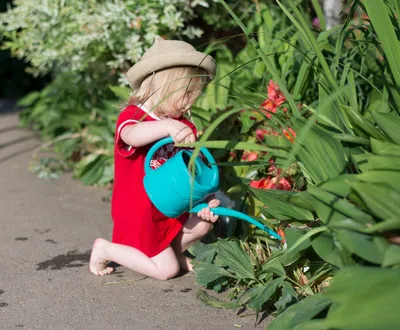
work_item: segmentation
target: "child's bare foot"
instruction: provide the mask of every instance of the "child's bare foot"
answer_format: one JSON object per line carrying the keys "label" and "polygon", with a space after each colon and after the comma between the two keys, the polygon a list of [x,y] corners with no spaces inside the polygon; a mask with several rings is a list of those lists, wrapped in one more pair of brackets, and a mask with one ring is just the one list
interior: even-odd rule
{"label": "child's bare foot", "polygon": [[193,265],[191,263],[192,259],[187,257],[182,254],[178,257],[178,261],[180,265],[181,268],[190,272],[193,271]]}
{"label": "child's bare foot", "polygon": [[107,275],[113,272],[115,268],[111,267],[107,267],[108,262],[104,257],[103,258],[105,245],[109,242],[101,238],[97,238],[94,243],[92,249],[90,260],[89,268],[91,272],[97,276],[102,276]]}

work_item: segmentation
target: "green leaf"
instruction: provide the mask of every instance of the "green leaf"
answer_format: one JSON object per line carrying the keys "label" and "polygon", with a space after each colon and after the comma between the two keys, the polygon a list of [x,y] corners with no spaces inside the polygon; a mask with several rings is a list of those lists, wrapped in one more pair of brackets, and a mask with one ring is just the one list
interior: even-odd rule
{"label": "green leaf", "polygon": [[397,218],[385,219],[385,220],[378,223],[363,230],[362,231],[362,232],[369,233],[382,232],[392,230],[400,230],[400,218],[395,217]]}
{"label": "green leaf", "polygon": [[287,228],[285,231],[287,242],[288,250],[283,253],[279,258],[279,260],[283,265],[287,266],[291,264],[299,258],[302,251],[306,249],[311,246],[310,237],[320,232],[327,230],[327,227],[319,227],[307,232],[303,231],[293,228]]}
{"label": "green leaf", "polygon": [[232,10],[229,6],[224,0],[220,0],[221,4],[222,4],[245,34],[249,41],[255,49],[257,53],[261,58],[268,70],[271,74],[274,80],[279,86],[282,92],[285,96],[289,104],[291,109],[294,114],[299,115],[299,110],[298,112],[297,106],[292,96],[287,89],[286,85],[283,81],[279,72],[274,65],[272,61],[268,59],[266,55],[263,51],[258,43],[252,35],[251,35],[246,27],[240,19]]}
{"label": "green leaf", "polygon": [[225,266],[229,267],[229,271],[235,273],[236,277],[242,279],[254,279],[254,270],[248,254],[239,246],[238,242],[235,241],[219,240],[216,246],[217,253],[216,262],[219,265],[225,267]]}
{"label": "green leaf", "polygon": [[221,109],[225,108],[228,103],[229,91],[230,91],[232,78],[231,77],[231,73],[234,69],[232,55],[230,50],[224,44],[218,47],[216,60],[218,64],[216,74],[214,80],[205,88],[205,92],[200,96],[196,102],[196,105],[204,109],[214,111],[217,109]]}
{"label": "green leaf", "polygon": [[348,183],[352,182],[357,180],[355,175],[349,174],[344,174],[323,183],[318,187],[321,188],[326,191],[342,197],[347,197],[349,193],[351,188]]}
{"label": "green leaf", "polygon": [[334,239],[331,233],[327,232],[324,232],[319,234],[312,237],[311,240],[311,244],[316,253],[324,260],[329,263],[339,268],[343,266],[340,249],[336,245]]}
{"label": "green leaf", "polygon": [[[345,153],[342,145],[324,130],[316,126],[314,126],[307,134],[298,152],[298,156],[302,164],[307,171],[314,183],[317,184],[334,178],[343,173],[345,165],[345,159],[344,157]],[[296,131],[299,131],[302,125],[295,124]]]}
{"label": "green leaf", "polygon": [[219,140],[217,141],[206,141],[202,142],[200,141],[195,143],[179,144],[176,146],[182,146],[189,147],[187,146],[196,147],[201,147],[221,149],[243,150],[260,151],[265,151],[273,154],[277,150],[270,148],[266,147],[260,144],[255,143],[251,142],[246,142],[226,140]]}
{"label": "green leaf", "polygon": [[387,267],[395,265],[400,265],[400,247],[399,245],[391,244],[386,250],[384,256],[382,267]]}
{"label": "green leaf", "polygon": [[199,285],[207,286],[214,281],[222,277],[232,277],[232,274],[227,271],[223,268],[215,264],[211,264],[199,263],[200,264],[196,264],[194,268],[196,281]]}
{"label": "green leaf", "polygon": [[370,145],[370,140],[360,137],[347,134],[333,133],[332,136],[339,141],[344,142],[363,145]]}
{"label": "green leaf", "polygon": [[400,85],[400,62],[399,58],[400,50],[400,45],[398,37],[396,33],[395,27],[392,23],[388,8],[384,1],[368,0],[364,0],[363,4],[371,21],[373,27],[378,36],[385,54],[398,89]]}
{"label": "green leaf", "polygon": [[325,18],[323,11],[320,4],[319,4],[318,0],[311,0],[312,2],[312,4],[317,15],[320,25],[321,29],[324,30],[326,29],[326,25]]}
{"label": "green leaf", "polygon": [[374,113],[373,116],[379,126],[395,143],[400,144],[400,117],[396,115],[389,114],[383,113]]}
{"label": "green leaf", "polygon": [[22,98],[18,100],[17,105],[20,107],[26,107],[30,106],[36,102],[39,98],[41,94],[37,91],[33,91]]}
{"label": "green leaf", "polygon": [[342,105],[341,107],[349,117],[351,121],[354,125],[358,127],[369,136],[376,139],[381,140],[388,140],[388,138],[381,131],[376,128],[374,124],[365,118],[358,112],[354,110],[350,107],[344,106]]}
{"label": "green leaf", "polygon": [[400,171],[400,157],[381,156],[377,155],[370,155],[370,157],[368,157],[368,165],[371,170],[395,170]]}
{"label": "green leaf", "polygon": [[268,272],[276,274],[280,276],[285,277],[286,275],[285,269],[284,268],[280,262],[276,259],[275,258],[271,260],[273,261],[268,261],[263,264],[261,268],[261,272]]}
{"label": "green leaf", "polygon": [[390,190],[394,190],[400,193],[400,171],[370,171],[365,173],[357,175],[356,176],[357,179],[363,182],[372,183],[378,183],[384,185],[386,185],[388,188],[387,194],[389,194]]}
{"label": "green leaf", "polygon": [[125,101],[128,100],[131,94],[131,90],[129,88],[121,86],[109,85],[110,90],[114,93],[115,96]]}
{"label": "green leaf", "polygon": [[278,314],[282,313],[286,308],[294,303],[298,300],[298,294],[291,284],[285,281],[281,285],[281,294],[277,302],[274,303],[275,308],[276,306],[277,312]]}
{"label": "green leaf", "polygon": [[268,282],[265,286],[257,286],[252,288],[248,290],[246,294],[249,298],[247,305],[251,308],[257,309],[261,308],[263,304],[271,298],[271,297],[275,292],[278,286],[284,281],[284,277],[280,277]]}
{"label": "green leaf", "polygon": [[295,304],[291,306],[281,314],[268,326],[268,330],[292,330],[298,325],[302,323],[312,319],[331,305],[332,300],[320,293],[306,298],[301,300]]}
{"label": "green leaf", "polygon": [[308,321],[299,325],[294,328],[294,330],[326,330],[328,329],[326,325],[326,323],[324,319],[315,319]]}
{"label": "green leaf", "polygon": [[379,240],[383,240],[382,238],[343,229],[337,231],[337,235],[338,239],[343,246],[352,253],[353,253],[370,262],[378,264],[382,264],[384,254],[385,252],[380,243]]}
{"label": "green leaf", "polygon": [[210,263],[214,260],[215,254],[216,256],[215,244],[205,244],[199,241],[197,241],[197,242],[190,246],[188,250],[194,257],[195,255],[195,261],[198,262]]}
{"label": "green leaf", "polygon": [[240,133],[243,134],[248,133],[252,127],[255,123],[255,120],[252,120],[249,112],[245,112],[241,114],[240,118],[241,128]]}
{"label": "green leaf", "polygon": [[292,15],[284,5],[279,1],[277,1],[278,4],[292,22],[296,28],[302,36],[305,42],[311,46],[311,50],[315,53],[323,70],[324,77],[329,81],[332,89],[337,88],[337,83],[327,62],[321,48],[317,43],[314,34],[310,28],[310,23],[306,21],[305,15],[303,15],[294,3],[288,2],[287,4],[295,14],[296,18]]}
{"label": "green leaf", "polygon": [[400,145],[385,141],[381,141],[374,139],[371,138],[371,143],[372,151],[376,154],[386,156],[400,156]]}
{"label": "green leaf", "polygon": [[359,172],[365,172],[369,170],[368,160],[371,155],[372,157],[372,153],[363,152],[359,152],[359,148],[355,148],[350,151],[350,154],[351,160],[354,164]]}
{"label": "green leaf", "polygon": [[[313,221],[314,217],[310,211],[299,208],[288,202],[284,201],[277,196],[285,194],[283,191],[266,190],[258,189],[251,188],[251,190],[260,201],[264,204],[265,208],[264,210],[274,218],[277,218],[281,220],[288,219],[306,220]],[[290,193],[287,194],[288,198],[294,194]]]}
{"label": "green leaf", "polygon": [[215,308],[219,308],[226,309],[232,308],[235,306],[235,302],[229,302],[223,301],[215,297],[210,295],[204,290],[200,289],[195,296],[199,299],[204,303]]}
{"label": "green leaf", "polygon": [[384,219],[400,216],[400,210],[397,205],[400,200],[400,193],[389,188],[387,185],[371,183],[354,182],[349,184],[353,188],[357,195],[374,215],[379,218]]}
{"label": "green leaf", "polygon": [[311,63],[308,61],[303,61],[300,67],[300,68],[295,84],[293,91],[293,94],[296,99],[302,99],[303,94],[306,92],[306,88],[307,88],[312,78],[312,74],[313,70],[312,71]]}
{"label": "green leaf", "polygon": [[372,216],[367,213],[360,210],[353,204],[346,200],[317,187],[309,185],[308,188],[308,192],[313,196],[314,200],[313,206],[322,222],[331,228],[339,228],[343,226],[351,220],[353,220],[354,229],[361,229],[374,224],[375,222]]}
{"label": "green leaf", "polygon": [[[399,322],[398,309],[398,298],[400,294],[399,277],[400,279],[400,269],[385,269],[374,267],[346,267],[336,273],[332,284],[327,290],[325,294],[328,298],[332,299],[334,303],[328,313],[325,323],[325,329],[373,330],[378,329],[393,330],[398,329]],[[362,306],[362,312],[360,312],[360,306]]]}
{"label": "green leaf", "polygon": [[98,182],[101,178],[103,174],[105,166],[106,157],[102,155],[93,154],[89,154],[89,155],[83,158],[77,165],[75,169],[74,175],[82,180],[85,185],[92,185]]}

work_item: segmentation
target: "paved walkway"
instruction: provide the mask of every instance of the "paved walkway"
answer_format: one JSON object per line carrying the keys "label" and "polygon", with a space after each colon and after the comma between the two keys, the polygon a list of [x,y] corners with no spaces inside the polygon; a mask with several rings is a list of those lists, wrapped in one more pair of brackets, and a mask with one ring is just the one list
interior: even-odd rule
{"label": "paved walkway", "polygon": [[17,112],[11,110],[12,105],[0,100],[0,214],[0,329],[4,330],[20,328],[25,329],[132,329],[136,330],[153,329],[219,329],[266,329],[266,320],[254,327],[254,316],[240,317],[233,311],[216,309],[205,305],[195,297],[199,287],[191,273],[165,282],[148,279],[121,267],[113,274],[103,278],[93,276],[87,271],[91,245],[95,237],[111,238],[111,221],[109,215],[109,204],[101,200],[108,193],[103,189],[87,187],[71,179],[70,175],[63,175],[60,179],[48,181],[39,179],[27,169],[33,151],[40,143],[33,133],[19,128]]}

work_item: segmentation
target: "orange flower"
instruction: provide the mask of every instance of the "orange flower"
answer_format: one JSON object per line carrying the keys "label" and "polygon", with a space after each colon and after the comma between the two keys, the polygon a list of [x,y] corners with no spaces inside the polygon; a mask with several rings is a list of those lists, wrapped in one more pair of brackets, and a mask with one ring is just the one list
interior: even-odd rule
{"label": "orange flower", "polygon": [[272,115],[267,112],[269,112],[276,113],[277,107],[277,106],[272,100],[268,99],[267,99],[260,105],[267,111],[261,110],[269,119],[272,118]]}
{"label": "orange flower", "polygon": [[284,232],[280,227],[277,231],[278,235],[280,235],[282,239],[282,242],[283,244],[286,243],[286,237]]}
{"label": "orange flower", "polygon": [[[283,131],[284,135],[292,142],[294,142],[295,137],[296,139],[296,134],[292,128],[288,127],[288,131],[287,132],[284,128]],[[290,134],[288,132],[289,130]]]}
{"label": "orange flower", "polygon": [[280,177],[275,177],[271,178],[269,175],[267,178],[263,178],[257,181],[253,180],[250,184],[251,187],[259,189],[263,189],[267,190],[269,189],[284,190],[291,190],[291,188],[290,184],[287,180],[286,178]]}

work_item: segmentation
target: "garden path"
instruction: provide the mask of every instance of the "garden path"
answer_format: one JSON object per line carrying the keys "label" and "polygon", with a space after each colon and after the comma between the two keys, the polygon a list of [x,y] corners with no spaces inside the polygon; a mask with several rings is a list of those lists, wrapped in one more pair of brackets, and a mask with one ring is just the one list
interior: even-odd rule
{"label": "garden path", "polygon": [[254,327],[255,316],[239,317],[234,311],[216,309],[205,305],[195,297],[198,287],[192,274],[186,274],[165,282],[145,278],[121,267],[113,274],[104,278],[92,276],[87,269],[92,242],[97,237],[110,237],[111,227],[109,204],[101,201],[108,193],[103,189],[84,186],[66,174],[56,180],[41,180],[27,169],[34,149],[39,146],[39,140],[31,131],[19,128],[18,113],[13,102],[0,101],[0,312],[0,328],[5,330],[18,328],[29,329],[172,329],[219,329],[265,329],[268,319]]}

